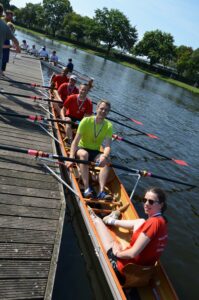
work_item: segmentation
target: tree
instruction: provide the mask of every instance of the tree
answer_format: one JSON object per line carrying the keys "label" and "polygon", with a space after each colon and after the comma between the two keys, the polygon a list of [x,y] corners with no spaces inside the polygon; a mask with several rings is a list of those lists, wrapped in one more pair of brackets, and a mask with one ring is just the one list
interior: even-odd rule
{"label": "tree", "polygon": [[111,49],[116,46],[122,49],[130,50],[134,44],[137,40],[137,32],[136,28],[131,26],[129,21],[125,15],[117,9],[108,10],[105,6],[102,10],[98,9],[95,11],[95,15],[94,19],[96,23],[96,35],[100,41],[104,42],[107,48],[107,54],[109,55]]}
{"label": "tree", "polygon": [[69,1],[67,0],[43,0],[43,4],[45,21],[46,26],[49,32],[55,35],[57,30],[61,29],[61,28],[63,24],[64,16],[67,14],[72,12],[72,8]]}
{"label": "tree", "polygon": [[5,10],[10,9],[10,0],[1,0],[0,3],[3,5],[4,9]]}
{"label": "tree", "polygon": [[26,3],[26,5],[24,8],[18,9],[15,10],[15,14],[16,22],[19,24],[24,26],[24,25],[28,28],[41,30],[44,26],[43,8],[41,4],[38,4]]}
{"label": "tree", "polygon": [[147,56],[150,61],[151,66],[152,65],[160,62],[164,65],[168,64],[168,62],[172,59],[175,54],[174,38],[170,35],[172,34],[161,32],[160,30],[157,30],[153,31],[145,32],[143,39],[139,42],[133,50],[134,54],[142,56]]}
{"label": "tree", "polygon": [[177,57],[176,65],[177,71],[179,75],[183,75],[183,73],[187,70],[190,58],[192,53],[193,53],[193,49],[191,47],[187,47],[187,46],[182,45],[176,48],[176,59]]}

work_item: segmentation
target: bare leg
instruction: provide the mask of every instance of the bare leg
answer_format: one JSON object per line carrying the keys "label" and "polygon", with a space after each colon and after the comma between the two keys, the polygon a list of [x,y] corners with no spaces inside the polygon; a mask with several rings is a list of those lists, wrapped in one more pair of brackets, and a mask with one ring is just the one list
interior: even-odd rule
{"label": "bare leg", "polygon": [[[66,136],[67,137],[71,140],[72,140],[72,131],[71,124],[65,124],[65,128]],[[72,120],[68,117],[66,117],[65,120],[70,122]]]}
{"label": "bare leg", "polygon": [[108,179],[109,173],[110,168],[107,166],[104,167],[100,170],[99,177],[100,193],[102,191],[104,191],[104,188]]}
{"label": "bare leg", "polygon": [[[80,164],[79,166],[80,166],[81,175],[85,190],[89,187],[89,166],[84,164]],[[86,150],[80,149],[77,152],[77,157],[82,160],[88,160],[88,152]]]}
{"label": "bare leg", "polygon": [[103,222],[99,217],[95,216],[91,216],[96,229],[99,235],[106,252],[111,248],[113,247],[114,241],[114,240],[105,224]]}

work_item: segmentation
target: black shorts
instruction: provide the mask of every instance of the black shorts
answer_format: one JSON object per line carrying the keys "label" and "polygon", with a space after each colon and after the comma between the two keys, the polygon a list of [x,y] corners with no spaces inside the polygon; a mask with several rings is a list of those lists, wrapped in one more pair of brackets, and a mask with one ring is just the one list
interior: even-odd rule
{"label": "black shorts", "polygon": [[117,258],[113,253],[112,248],[111,248],[107,251],[107,255],[114,270],[121,285],[123,285],[125,281],[125,276],[122,275],[117,268]]}
{"label": "black shorts", "polygon": [[102,153],[101,152],[97,150],[93,150],[81,147],[78,147],[77,151],[81,149],[86,150],[88,153],[88,160],[90,161],[94,161],[98,154]]}

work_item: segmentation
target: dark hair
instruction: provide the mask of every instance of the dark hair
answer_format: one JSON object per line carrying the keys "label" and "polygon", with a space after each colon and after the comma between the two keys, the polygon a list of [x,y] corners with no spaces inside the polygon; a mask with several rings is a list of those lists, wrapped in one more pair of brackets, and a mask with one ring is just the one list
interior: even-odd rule
{"label": "dark hair", "polygon": [[162,203],[163,205],[161,209],[161,211],[163,214],[166,210],[167,209],[166,196],[165,192],[160,188],[158,187],[151,187],[147,189],[146,192],[152,192],[157,195],[159,203]]}

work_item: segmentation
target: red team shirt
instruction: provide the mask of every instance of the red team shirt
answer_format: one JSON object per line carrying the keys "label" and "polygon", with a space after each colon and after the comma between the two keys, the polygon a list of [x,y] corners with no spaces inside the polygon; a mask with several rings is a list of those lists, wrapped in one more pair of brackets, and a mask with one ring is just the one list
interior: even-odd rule
{"label": "red team shirt", "polygon": [[75,86],[72,87],[72,89],[69,85],[69,83],[65,83],[61,84],[60,88],[59,86],[58,92],[63,102],[65,102],[66,98],[70,95],[73,94],[77,94],[79,93],[79,89]]}
{"label": "red team shirt", "polygon": [[52,82],[56,83],[55,84],[55,86],[57,89],[62,85],[60,84],[67,83],[69,82],[69,78],[66,76],[64,76],[60,74],[58,75],[57,75],[52,78]]}
{"label": "red team shirt", "polygon": [[142,265],[146,266],[150,265],[154,265],[155,263],[160,257],[166,246],[168,237],[167,229],[167,225],[165,220],[163,217],[159,216],[160,217],[152,217],[146,220],[144,224],[139,227],[133,234],[128,249],[131,248],[137,239],[140,233],[145,233],[150,239],[150,241],[148,245],[143,249],[139,255],[132,259],[119,259],[118,257],[117,266],[118,270],[122,273],[122,270],[125,265],[129,263],[134,263],[138,265]]}
{"label": "red team shirt", "polygon": [[85,114],[91,115],[92,113],[93,108],[91,100],[88,98],[87,97],[85,101],[78,100],[79,96],[80,95],[74,94],[76,95],[70,95],[65,101],[63,105],[66,109],[66,116],[69,116],[77,119],[80,120],[84,117]]}

